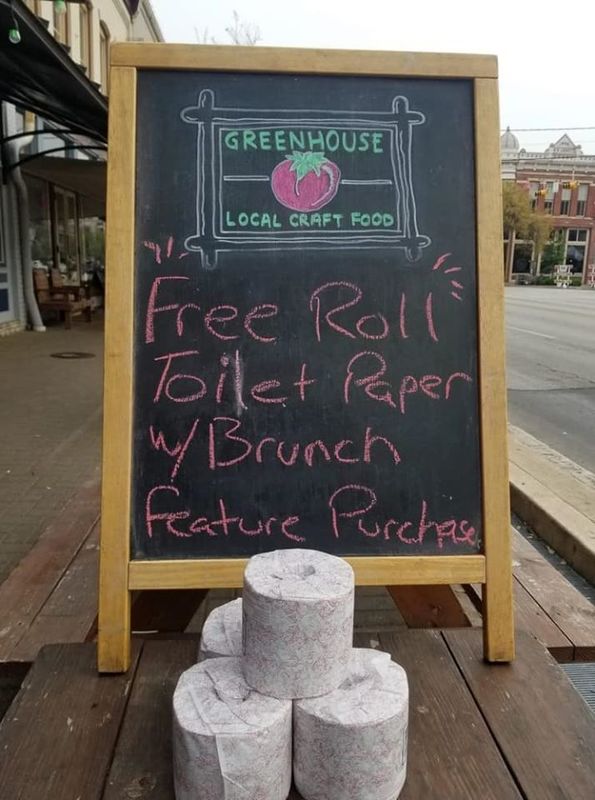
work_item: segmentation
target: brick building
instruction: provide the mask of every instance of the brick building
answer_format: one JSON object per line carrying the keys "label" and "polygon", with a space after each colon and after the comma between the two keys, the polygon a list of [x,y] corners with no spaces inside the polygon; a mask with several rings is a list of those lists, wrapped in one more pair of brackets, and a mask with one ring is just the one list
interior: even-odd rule
{"label": "brick building", "polygon": [[[557,254],[561,263],[569,264],[572,275],[583,283],[587,282],[587,267],[595,262],[595,244],[593,230],[595,226],[595,155],[588,155],[565,134],[543,152],[530,152],[521,148],[515,135],[508,128],[501,138],[501,159],[503,180],[514,180],[528,191],[532,206],[536,210],[552,216],[553,235],[558,243]],[[505,240],[505,253],[509,256],[505,271],[506,281],[516,281],[521,276],[537,276],[551,271],[552,266],[540,253],[536,258],[532,243],[514,238],[511,248]]]}

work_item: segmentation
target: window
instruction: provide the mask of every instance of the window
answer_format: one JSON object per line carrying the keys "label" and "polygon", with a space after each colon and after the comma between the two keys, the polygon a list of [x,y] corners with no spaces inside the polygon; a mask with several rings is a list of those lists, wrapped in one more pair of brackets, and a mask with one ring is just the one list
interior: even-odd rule
{"label": "window", "polygon": [[61,43],[65,45],[69,44],[70,37],[69,22],[69,13],[68,8],[62,13],[57,13],[54,9],[54,26],[55,38]]}
{"label": "window", "polygon": [[571,265],[571,273],[582,275],[584,269],[586,249],[587,249],[588,231],[585,229],[568,229],[567,236],[566,263]]}
{"label": "window", "polygon": [[531,182],[529,189],[529,194],[531,202],[531,206],[534,211],[536,208],[537,202],[537,198],[540,186],[538,182]]}
{"label": "window", "polygon": [[588,184],[580,184],[578,189],[577,196],[576,216],[585,216],[586,210],[586,204],[588,193]]}
{"label": "window", "polygon": [[586,242],[588,230],[584,229],[568,229],[568,242]]}
{"label": "window", "polygon": [[544,209],[545,213],[551,214],[553,210],[554,190],[554,186],[553,182],[547,182],[545,187],[546,191],[544,203]]}
{"label": "window", "polygon": [[571,190],[568,188],[562,188],[561,198],[560,215],[568,215],[570,208],[570,202]]}
{"label": "window", "polygon": [[31,242],[31,255],[34,269],[42,269],[48,273],[53,265],[49,192],[48,184],[43,180],[26,175],[25,180],[28,190],[30,210],[29,227],[29,234]]}
{"label": "window", "polygon": [[75,194],[69,191],[54,186],[54,206],[55,222],[54,261],[55,265],[67,282],[75,284],[80,283],[80,270],[77,203]]}
{"label": "window", "polygon": [[82,3],[80,6],[80,62],[87,70],[87,74],[90,74],[91,63],[90,42],[90,10],[86,3]]}
{"label": "window", "polygon": [[103,22],[100,25],[100,55],[101,77],[101,83],[103,92],[107,95],[109,90],[109,54],[110,36],[109,31]]}

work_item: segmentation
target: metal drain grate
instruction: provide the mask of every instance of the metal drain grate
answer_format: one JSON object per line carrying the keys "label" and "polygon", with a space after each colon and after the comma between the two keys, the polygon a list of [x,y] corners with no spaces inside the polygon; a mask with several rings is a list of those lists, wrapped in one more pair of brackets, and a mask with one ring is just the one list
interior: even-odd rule
{"label": "metal drain grate", "polygon": [[50,354],[52,358],[71,360],[94,358],[95,354],[86,352],[78,351],[64,351]]}
{"label": "metal drain grate", "polygon": [[562,664],[560,665],[567,675],[575,688],[583,698],[595,715],[595,662],[572,662],[574,663]]}

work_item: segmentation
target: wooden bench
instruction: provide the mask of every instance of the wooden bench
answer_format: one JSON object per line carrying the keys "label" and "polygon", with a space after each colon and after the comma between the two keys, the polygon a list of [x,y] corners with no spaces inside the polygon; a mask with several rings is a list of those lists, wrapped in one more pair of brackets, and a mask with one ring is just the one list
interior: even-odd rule
{"label": "wooden bench", "polygon": [[83,287],[65,285],[58,270],[52,270],[52,280],[50,284],[46,270],[34,269],[34,284],[39,308],[42,313],[49,311],[58,313],[64,322],[65,328],[70,329],[72,325],[72,316],[83,313],[89,323],[92,318],[92,308],[91,301],[86,296]]}
{"label": "wooden bench", "polygon": [[[533,637],[519,633],[516,660],[512,665],[488,665],[482,662],[482,631],[472,629],[445,631],[403,629],[393,634],[380,631],[356,637],[357,646],[379,645],[407,669],[411,689],[408,776],[400,800],[592,800],[595,783],[595,726],[593,716],[555,661]],[[196,639],[135,642],[133,664],[127,676],[97,676],[95,645],[89,644],[44,647],[0,727],[0,798],[119,800],[132,797],[173,800],[171,765],[171,699],[177,679],[196,659]],[[301,800],[295,790],[289,798]]]}

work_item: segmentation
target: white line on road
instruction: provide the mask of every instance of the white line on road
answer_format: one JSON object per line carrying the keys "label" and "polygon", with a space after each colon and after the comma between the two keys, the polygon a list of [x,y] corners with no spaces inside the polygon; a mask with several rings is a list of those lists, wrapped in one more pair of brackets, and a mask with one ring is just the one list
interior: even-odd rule
{"label": "white line on road", "polygon": [[536,336],[547,339],[554,340],[557,338],[554,336],[541,333],[527,329],[522,328],[508,325],[508,329],[530,334]]}

